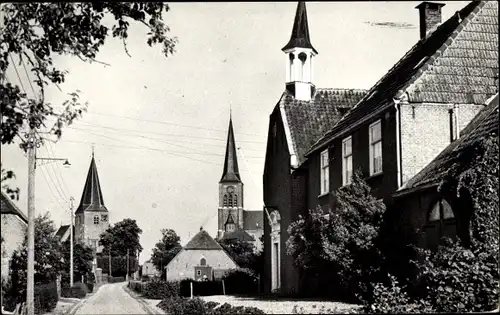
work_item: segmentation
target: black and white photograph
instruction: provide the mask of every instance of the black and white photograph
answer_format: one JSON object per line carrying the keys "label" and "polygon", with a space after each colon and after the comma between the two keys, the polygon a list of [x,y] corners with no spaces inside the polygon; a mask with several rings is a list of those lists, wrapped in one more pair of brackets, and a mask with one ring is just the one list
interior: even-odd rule
{"label": "black and white photograph", "polygon": [[498,1],[454,1],[134,2],[1,2],[0,9],[1,194],[1,314],[34,315],[166,314],[228,315],[233,314],[345,314],[498,313],[500,305],[499,122],[499,32]]}

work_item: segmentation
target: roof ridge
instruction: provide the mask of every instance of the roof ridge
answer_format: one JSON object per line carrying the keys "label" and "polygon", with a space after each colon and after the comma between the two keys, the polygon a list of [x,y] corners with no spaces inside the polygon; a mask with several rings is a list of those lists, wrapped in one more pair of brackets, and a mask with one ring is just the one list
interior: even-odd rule
{"label": "roof ridge", "polygon": [[400,89],[396,95],[397,98],[401,97],[408,89],[412,88],[415,84],[422,76],[427,69],[435,62],[436,58],[443,54],[450,45],[454,42],[456,38],[460,33],[472,20],[482,8],[487,3],[484,1],[477,1],[478,3],[476,7],[464,18],[459,15],[467,6],[460,10],[455,12],[455,13],[447,22],[453,18],[457,18],[457,13],[459,19],[462,19],[448,38],[432,55],[428,57],[426,61],[422,64],[416,74]]}

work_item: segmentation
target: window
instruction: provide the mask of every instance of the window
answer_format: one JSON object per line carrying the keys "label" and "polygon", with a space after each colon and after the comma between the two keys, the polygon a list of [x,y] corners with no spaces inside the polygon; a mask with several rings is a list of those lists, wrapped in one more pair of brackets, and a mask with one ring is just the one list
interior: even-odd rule
{"label": "window", "polygon": [[99,224],[99,217],[100,216],[96,215],[94,217],[94,224]]}
{"label": "window", "polygon": [[201,266],[205,266],[206,264],[206,259],[205,258],[201,258],[200,263]]}
{"label": "window", "polygon": [[201,270],[197,270],[197,276],[201,276]]}
{"label": "window", "polygon": [[228,206],[228,196],[226,195],[224,195],[223,200],[223,206],[226,207]]}
{"label": "window", "polygon": [[328,149],[327,149],[322,152],[321,151],[320,162],[320,188],[321,194],[326,194],[329,190],[329,158]]}
{"label": "window", "polygon": [[346,185],[351,183],[352,179],[352,168],[353,170],[352,161],[352,139],[349,135],[349,137],[343,140],[342,143],[342,154],[343,158],[342,163],[343,175],[342,179],[343,185]]}
{"label": "window", "polygon": [[228,197],[228,206],[231,207],[233,206],[233,196],[231,192]]}
{"label": "window", "polygon": [[102,216],[101,214],[101,221],[103,222],[107,222],[108,218],[108,215],[107,214],[103,214]]}
{"label": "window", "polygon": [[370,163],[370,175],[378,174],[382,172],[382,142],[381,121],[379,120],[369,126],[369,137],[370,145],[369,149]]}
{"label": "window", "polygon": [[234,195],[234,206],[237,207],[238,206],[237,199],[237,195]]}
{"label": "window", "polygon": [[226,226],[226,231],[230,232],[235,230],[235,224],[231,223],[228,223]]}
{"label": "window", "polygon": [[456,224],[454,214],[452,209],[449,203],[445,200],[440,200],[434,204],[431,209],[428,216],[427,225],[425,229],[426,231],[427,246],[430,248],[435,248],[440,242],[443,237],[447,237],[454,238],[456,235]]}

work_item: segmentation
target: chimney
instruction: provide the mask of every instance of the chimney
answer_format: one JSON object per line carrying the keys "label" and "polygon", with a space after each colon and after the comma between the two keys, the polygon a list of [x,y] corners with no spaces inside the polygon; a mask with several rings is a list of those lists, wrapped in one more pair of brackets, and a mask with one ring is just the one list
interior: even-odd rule
{"label": "chimney", "polygon": [[420,39],[425,38],[430,32],[434,31],[437,27],[442,21],[442,16],[441,9],[445,4],[441,3],[425,1],[415,7],[419,9],[420,23]]}

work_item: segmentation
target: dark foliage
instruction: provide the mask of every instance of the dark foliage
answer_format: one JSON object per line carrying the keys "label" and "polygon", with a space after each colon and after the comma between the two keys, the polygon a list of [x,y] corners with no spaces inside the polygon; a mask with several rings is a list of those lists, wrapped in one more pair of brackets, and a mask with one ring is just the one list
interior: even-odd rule
{"label": "dark foliage", "polygon": [[61,295],[62,297],[82,299],[86,297],[87,293],[89,293],[86,283],[77,282],[71,287],[63,287],[61,290]]}
{"label": "dark foliage", "polygon": [[193,286],[193,296],[200,296],[223,295],[223,290],[222,281],[193,281],[189,279],[184,280],[180,281],[180,296],[185,297],[191,297],[191,283]]}
{"label": "dark foliage", "polygon": [[246,314],[266,314],[261,310],[255,307],[232,306],[226,303],[222,305],[215,302],[205,302],[198,298],[192,298],[194,299],[179,297],[173,297],[162,300],[157,306],[169,314],[174,315],[186,314],[213,315]]}
{"label": "dark foliage", "polygon": [[180,244],[180,238],[173,229],[161,229],[162,237],[160,241],[156,244],[151,256],[151,261],[157,270],[161,270],[164,276],[165,269],[164,267],[179,253],[182,248]]}
{"label": "dark foliage", "polygon": [[152,280],[142,284],[142,294],[145,298],[152,299],[162,299],[168,297],[175,296],[179,296],[180,288],[180,283],[176,281],[170,281],[168,282],[163,280],[157,279],[152,279]]}
{"label": "dark foliage", "polygon": [[256,276],[251,270],[247,269],[233,269],[226,272],[223,277],[225,288],[225,293],[230,295],[235,294],[239,294],[250,295],[257,294],[259,290],[258,285],[258,281]]}
{"label": "dark foliage", "polygon": [[[122,257],[112,257],[111,263],[112,271],[112,275],[118,277],[122,277],[126,276],[127,270],[127,257],[126,256]],[[109,256],[105,255],[97,256],[97,267],[100,268],[105,272],[109,272]],[[138,265],[138,261],[136,257],[129,256],[128,261],[129,259],[129,272],[132,274],[136,269]]]}
{"label": "dark foliage", "polygon": [[[138,226],[136,220],[127,218],[109,227],[105,232],[103,232],[100,237],[99,244],[103,246],[103,253],[107,254],[111,252],[112,257],[126,257],[128,252],[129,258],[133,258],[142,251],[142,247],[140,244],[140,235],[142,234],[142,230]],[[138,264],[133,267],[138,267]]]}

